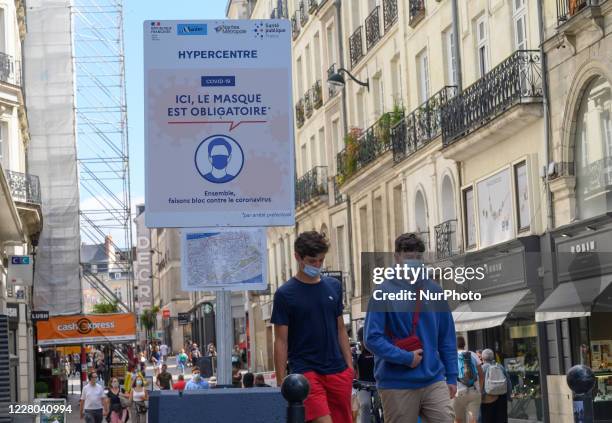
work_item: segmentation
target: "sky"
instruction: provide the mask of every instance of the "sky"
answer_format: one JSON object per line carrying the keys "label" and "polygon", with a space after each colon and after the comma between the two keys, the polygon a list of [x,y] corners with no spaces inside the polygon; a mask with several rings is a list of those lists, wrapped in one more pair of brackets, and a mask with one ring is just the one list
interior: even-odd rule
{"label": "sky", "polygon": [[132,205],[144,202],[144,118],[143,77],[143,20],[218,19],[225,18],[226,0],[124,0],[124,26],[126,89],[127,93],[128,133],[130,148],[131,188]]}

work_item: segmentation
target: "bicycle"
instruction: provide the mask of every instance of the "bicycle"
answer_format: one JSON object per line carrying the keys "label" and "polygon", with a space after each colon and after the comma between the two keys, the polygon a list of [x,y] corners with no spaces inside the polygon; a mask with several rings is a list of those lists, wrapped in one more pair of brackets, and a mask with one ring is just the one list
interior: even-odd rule
{"label": "bicycle", "polygon": [[370,393],[370,408],[369,408],[371,419],[371,423],[384,423],[384,418],[383,414],[382,403],[375,384],[374,382],[368,382],[364,381],[354,380],[353,383],[353,388],[359,391],[364,390]]}

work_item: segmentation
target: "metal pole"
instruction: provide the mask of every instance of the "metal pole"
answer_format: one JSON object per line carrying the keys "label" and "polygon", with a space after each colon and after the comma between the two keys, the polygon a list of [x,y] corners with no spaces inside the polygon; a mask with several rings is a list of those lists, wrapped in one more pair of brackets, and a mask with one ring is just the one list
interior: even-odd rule
{"label": "metal pole", "polygon": [[232,385],[232,372],[231,359],[233,339],[232,328],[231,295],[231,291],[222,290],[216,292],[216,318],[215,322],[217,338],[217,385]]}

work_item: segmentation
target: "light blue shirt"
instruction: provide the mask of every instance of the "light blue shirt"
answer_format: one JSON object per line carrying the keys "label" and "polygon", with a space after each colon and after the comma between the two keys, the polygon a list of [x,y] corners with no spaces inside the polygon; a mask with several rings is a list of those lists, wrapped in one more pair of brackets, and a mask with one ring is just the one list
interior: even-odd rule
{"label": "light blue shirt", "polygon": [[209,389],[209,383],[203,379],[202,378],[199,382],[195,382],[192,378],[190,381],[188,381],[185,387],[185,390],[196,390]]}

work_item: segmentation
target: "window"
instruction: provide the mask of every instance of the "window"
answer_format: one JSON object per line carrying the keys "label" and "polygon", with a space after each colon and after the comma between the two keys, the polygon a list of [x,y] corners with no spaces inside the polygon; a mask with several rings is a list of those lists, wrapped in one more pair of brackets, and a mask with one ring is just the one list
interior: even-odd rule
{"label": "window", "polygon": [[296,98],[301,98],[305,92],[304,87],[304,79],[302,63],[302,58],[300,57],[299,56],[296,62],[297,80],[297,89]]}
{"label": "window", "polygon": [[477,47],[477,52],[478,68],[480,73],[480,77],[482,77],[487,73],[489,68],[488,49],[488,32],[486,18],[484,15],[478,19],[476,23]]}
{"label": "window", "polygon": [[465,225],[464,232],[465,230],[466,247],[471,248],[476,246],[476,225],[474,213],[474,196],[473,189],[474,188],[470,187],[463,190],[464,204]]}
{"label": "window", "polygon": [[327,46],[327,54],[328,62],[329,66],[337,62],[336,61],[335,36],[334,27],[331,25],[326,28]]}
{"label": "window", "polygon": [[401,73],[401,69],[400,64],[399,55],[396,55],[391,62],[391,74],[392,90],[391,94],[393,98],[394,105],[398,104],[402,104],[402,96]]}
{"label": "window", "polygon": [[578,218],[583,219],[598,216],[612,209],[612,123],[611,119],[612,109],[612,87],[609,81],[602,77],[597,77],[589,83],[584,92],[576,119],[575,143],[576,147],[574,159],[576,170],[576,202],[578,209]]}
{"label": "window", "polygon": [[305,49],[305,60],[304,64],[305,64],[306,89],[307,89],[311,86],[313,82],[312,77],[312,62],[310,45],[307,45]]}
{"label": "window", "polygon": [[523,50],[527,49],[527,26],[526,13],[525,0],[513,0],[513,19],[515,42],[515,46],[516,50]]}
{"label": "window", "polygon": [[300,151],[301,155],[301,167],[302,165],[301,173],[302,175],[306,173],[308,170],[308,159],[307,146],[306,144],[302,144]]}
{"label": "window", "polygon": [[321,127],[318,132],[318,137],[319,153],[318,164],[322,166],[327,166],[326,155],[327,148],[326,150],[325,132],[324,127]]}
{"label": "window", "polygon": [[361,128],[365,128],[365,118],[364,101],[364,97],[363,90],[359,90],[357,94],[356,105],[357,111],[356,109],[357,121],[357,126]]}
{"label": "window", "polygon": [[318,31],[314,38],[314,65],[315,67],[314,72],[315,80],[321,80],[321,53],[320,36]]}
{"label": "window", "polygon": [[514,169],[516,189],[516,198],[518,231],[528,230],[530,226],[529,190],[528,187],[527,166],[525,161],[515,165]]}
{"label": "window", "polygon": [[344,246],[345,238],[345,233],[344,226],[338,226],[336,229],[337,251],[337,257],[338,269],[345,272],[345,250]]}
{"label": "window", "polygon": [[91,266],[90,270],[92,274],[96,274],[98,273],[98,269],[97,264],[91,264]]}
{"label": "window", "polygon": [[122,276],[120,272],[117,272],[113,274],[114,279],[117,280],[121,279],[121,275]]}
{"label": "window", "polygon": [[418,84],[419,102],[422,103],[426,101],[429,97],[429,73],[428,60],[427,49],[425,49],[417,55],[417,64]]}
{"label": "window", "polygon": [[332,140],[336,149],[336,153],[342,151],[344,148],[344,143],[343,138],[340,133],[339,120],[340,119],[336,119],[332,121],[332,135],[333,139]]}
{"label": "window", "polygon": [[455,52],[455,46],[453,33],[452,28],[448,28],[443,34],[443,41],[445,61],[446,71],[445,69],[447,85],[456,85],[457,78],[456,77],[456,70],[457,64]]}
{"label": "window", "polygon": [[394,239],[401,234],[404,233],[403,213],[403,209],[402,186],[398,185],[393,188],[393,192],[394,228],[394,233],[391,239]]}
{"label": "window", "polygon": [[114,294],[116,298],[120,301],[122,301],[122,292],[120,287],[115,287],[114,290]]}
{"label": "window", "polygon": [[383,210],[382,197],[379,196],[374,199],[373,210],[374,247],[374,252],[381,252],[385,251],[385,248],[383,238],[384,231],[383,224]]}
{"label": "window", "polygon": [[376,117],[380,116],[384,111],[384,95],[382,78],[380,73],[373,78],[373,90],[374,112]]}
{"label": "window", "polygon": [[318,161],[317,147],[315,135],[312,135],[309,142],[310,144],[310,156],[311,166],[306,170],[309,170],[313,168],[319,164]]}

